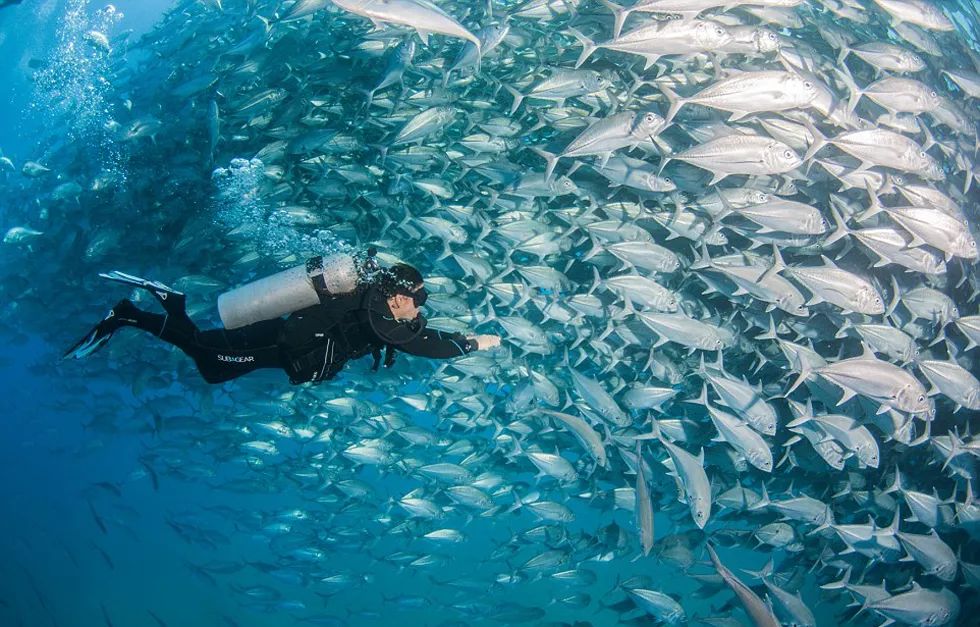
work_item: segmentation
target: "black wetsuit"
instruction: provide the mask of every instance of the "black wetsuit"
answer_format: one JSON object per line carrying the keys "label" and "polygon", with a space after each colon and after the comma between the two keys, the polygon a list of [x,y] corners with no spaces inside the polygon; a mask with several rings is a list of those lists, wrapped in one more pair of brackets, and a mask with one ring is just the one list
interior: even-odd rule
{"label": "black wetsuit", "polygon": [[204,379],[210,383],[222,383],[261,368],[279,368],[287,372],[291,383],[316,382],[332,379],[349,360],[373,354],[377,369],[383,349],[386,353],[385,366],[392,365],[395,350],[419,356],[441,359],[456,357],[476,349],[476,343],[457,333],[449,333],[426,328],[425,319],[420,316],[411,322],[396,322],[384,297],[377,288],[370,286],[354,294],[328,299],[319,304],[295,312],[288,317],[259,322],[232,330],[221,329],[199,330],[181,307],[167,314],[154,314],[130,306],[117,313],[118,323],[147,331],[176,346],[193,359]]}

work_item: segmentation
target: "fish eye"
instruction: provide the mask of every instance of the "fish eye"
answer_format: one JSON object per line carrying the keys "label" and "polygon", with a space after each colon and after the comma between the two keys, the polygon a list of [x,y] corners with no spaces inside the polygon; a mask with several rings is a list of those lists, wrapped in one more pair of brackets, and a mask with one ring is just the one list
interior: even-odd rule
{"label": "fish eye", "polygon": [[[664,182],[668,184],[672,184],[672,179],[668,177],[664,177]],[[974,247],[976,245],[975,242],[973,243]]]}
{"label": "fish eye", "polygon": [[809,81],[804,81],[804,83],[803,84],[806,89],[809,89],[813,87],[813,84]]}
{"label": "fish eye", "polygon": [[926,151],[920,151],[919,154],[920,157],[924,158],[927,156],[925,152]]}
{"label": "fish eye", "polygon": [[924,402],[925,399],[923,395],[919,395],[917,399],[919,403]]}
{"label": "fish eye", "polygon": [[716,34],[720,36],[724,34],[724,32],[721,28],[717,28],[716,30]]}
{"label": "fish eye", "polygon": [[784,157],[788,159],[791,159],[793,154],[792,151],[788,150],[784,151]]}
{"label": "fish eye", "polygon": [[938,93],[934,90],[930,92],[930,96],[934,98],[938,96]]}

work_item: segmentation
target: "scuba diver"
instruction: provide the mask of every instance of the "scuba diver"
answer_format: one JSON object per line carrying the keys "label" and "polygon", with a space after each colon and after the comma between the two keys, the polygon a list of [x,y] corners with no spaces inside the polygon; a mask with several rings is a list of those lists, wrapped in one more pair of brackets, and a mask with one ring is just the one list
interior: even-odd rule
{"label": "scuba diver", "polygon": [[104,346],[118,329],[129,326],[146,331],[173,345],[192,358],[207,383],[220,384],[261,368],[280,368],[286,372],[292,384],[330,380],[350,361],[373,353],[376,371],[384,348],[386,368],[393,364],[396,350],[423,357],[447,359],[500,345],[499,335],[466,335],[427,328],[420,310],[428,298],[421,274],[412,266],[400,263],[388,268],[374,267],[370,281],[352,277],[364,274],[345,257],[339,257],[352,278],[338,289],[332,260],[315,257],[302,266],[233,290],[218,297],[218,309],[225,327],[200,331],[185,310],[185,294],[159,283],[116,271],[99,276],[149,291],[164,308],[164,315],[143,311],[127,298],[117,303],[103,320],[64,354],[63,358],[83,358]]}

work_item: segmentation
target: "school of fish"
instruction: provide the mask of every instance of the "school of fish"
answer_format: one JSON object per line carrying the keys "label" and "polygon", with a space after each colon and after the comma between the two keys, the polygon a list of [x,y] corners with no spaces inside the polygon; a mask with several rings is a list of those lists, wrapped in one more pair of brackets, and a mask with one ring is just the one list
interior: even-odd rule
{"label": "school of fish", "polygon": [[[374,374],[360,363],[329,384],[292,387],[273,373],[215,389],[198,380],[190,360],[137,333],[83,362],[51,363],[91,433],[150,435],[133,476],[153,483],[197,481],[213,486],[217,508],[167,519],[180,539],[204,548],[220,543],[219,519],[264,540],[272,557],[187,565],[209,581],[249,573],[256,585],[224,589],[257,612],[284,612],[309,625],[362,624],[424,606],[444,624],[539,624],[968,625],[980,607],[980,505],[975,493],[980,451],[980,280],[978,276],[980,69],[977,8],[973,3],[914,0],[550,0],[181,0],[141,39],[84,24],[73,33],[75,62],[54,58],[36,64],[37,83],[56,110],[30,161],[0,160],[7,209],[2,260],[3,332],[39,332],[56,350],[70,344],[115,298],[97,273],[115,268],[158,279],[187,293],[191,315],[206,327],[221,291],[299,263],[326,248],[377,249],[383,262],[408,261],[426,275],[429,327],[502,334],[505,346],[443,362],[400,356],[394,368]],[[378,609],[344,608],[344,593],[373,587],[377,570],[429,578],[428,594],[388,592]],[[295,505],[284,512],[220,508],[223,493],[283,494]],[[86,389],[91,380],[114,382],[154,410],[120,413]],[[91,497],[92,517],[106,533],[102,511],[121,496],[110,486]],[[447,568],[464,552],[475,566],[464,575]],[[371,558],[371,571],[345,567],[346,555]],[[732,566],[746,555],[765,566],[755,572]]]}

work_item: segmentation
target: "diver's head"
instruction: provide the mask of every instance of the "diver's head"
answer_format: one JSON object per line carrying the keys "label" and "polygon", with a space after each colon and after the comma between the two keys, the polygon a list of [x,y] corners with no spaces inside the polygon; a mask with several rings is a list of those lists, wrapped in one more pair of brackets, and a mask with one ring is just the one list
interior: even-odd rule
{"label": "diver's head", "polygon": [[386,299],[392,313],[397,320],[413,320],[418,317],[420,307],[425,303],[428,294],[423,285],[423,278],[420,272],[410,265],[399,263],[389,268],[381,271],[379,286],[382,294]]}

